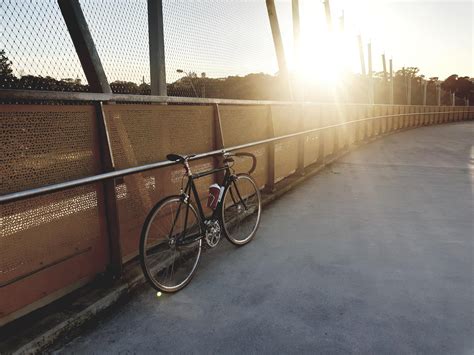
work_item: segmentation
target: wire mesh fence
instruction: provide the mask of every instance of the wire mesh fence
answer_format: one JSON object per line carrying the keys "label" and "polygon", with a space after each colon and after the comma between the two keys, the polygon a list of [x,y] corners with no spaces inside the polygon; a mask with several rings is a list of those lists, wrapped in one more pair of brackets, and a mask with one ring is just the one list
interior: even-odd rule
{"label": "wire mesh fence", "polygon": [[168,94],[179,96],[214,97],[239,98],[273,98],[280,94],[267,89],[272,87],[271,83],[278,69],[274,52],[272,38],[264,1],[246,1],[242,0],[232,1],[219,0],[215,1],[200,1],[168,0],[163,3],[166,65],[167,69]]}
{"label": "wire mesh fence", "polygon": [[0,88],[9,89],[24,89],[70,91],[88,91],[87,82],[79,60],[63,19],[57,1],[51,0],[1,0],[0,5],[1,30],[0,35]]}
{"label": "wire mesh fence", "polygon": [[149,94],[150,70],[148,36],[148,23],[147,0],[79,0],[109,83],[113,92],[128,94]]}
{"label": "wire mesh fence", "polygon": [[[278,71],[265,2],[254,0],[194,0],[163,0],[163,11],[166,71],[168,95],[198,97],[248,99],[279,99],[284,93],[280,88],[276,75]],[[66,91],[89,91],[87,81],[60,10],[57,0],[1,0],[2,31],[0,45],[0,88]],[[109,83],[113,92],[131,94],[150,94],[150,72],[147,0],[80,0],[81,7]]]}

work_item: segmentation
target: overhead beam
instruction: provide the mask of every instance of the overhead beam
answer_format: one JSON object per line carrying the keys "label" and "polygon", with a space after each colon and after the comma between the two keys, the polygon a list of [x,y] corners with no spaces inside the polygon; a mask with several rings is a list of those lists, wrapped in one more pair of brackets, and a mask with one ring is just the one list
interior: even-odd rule
{"label": "overhead beam", "polygon": [[104,93],[110,93],[112,92],[106,76],[99,56],[97,51],[84,15],[78,0],[58,0],[58,3],[81,64],[89,85],[91,92]]}
{"label": "overhead beam", "polygon": [[270,23],[274,45],[278,63],[279,69],[280,78],[282,79],[283,83],[288,91],[288,95],[291,100],[292,98],[292,91],[290,81],[289,74],[286,62],[284,49],[281,34],[274,0],[266,0],[266,5]]}
{"label": "overhead beam", "polygon": [[149,51],[150,65],[151,95],[167,96],[166,75],[164,36],[164,26],[162,6],[162,0],[147,0],[148,14]]}

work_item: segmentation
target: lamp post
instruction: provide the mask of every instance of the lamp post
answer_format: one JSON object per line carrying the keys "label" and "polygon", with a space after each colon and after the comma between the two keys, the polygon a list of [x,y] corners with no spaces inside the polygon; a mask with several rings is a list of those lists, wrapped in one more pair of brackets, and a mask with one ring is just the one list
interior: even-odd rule
{"label": "lamp post", "polygon": [[191,75],[191,72],[187,73],[183,70],[181,69],[177,69],[176,72],[182,74],[184,74],[186,78],[188,78],[193,90],[196,97],[200,97],[199,96],[193,83]]}

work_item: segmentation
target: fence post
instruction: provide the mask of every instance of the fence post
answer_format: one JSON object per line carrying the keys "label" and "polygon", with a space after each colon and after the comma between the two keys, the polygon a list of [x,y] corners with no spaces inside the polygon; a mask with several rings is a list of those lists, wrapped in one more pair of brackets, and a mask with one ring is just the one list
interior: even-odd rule
{"label": "fence post", "polygon": [[164,32],[164,27],[162,7],[162,0],[147,0],[148,16],[149,49],[150,65],[151,95],[167,96],[165,61]]}
{"label": "fence post", "polygon": [[[214,107],[215,131],[215,135],[214,150],[223,149],[225,148],[224,137],[222,128],[222,124],[220,114],[219,106],[217,103],[213,105]],[[215,161],[218,166],[222,166],[224,158],[221,156],[216,156]],[[224,172],[222,171],[217,173],[217,178],[219,184],[224,178]]]}
{"label": "fence post", "polygon": [[[275,143],[271,141],[268,145],[268,149],[267,174],[268,174],[267,179],[268,180],[265,189],[267,192],[271,193],[275,191]],[[267,133],[269,138],[273,138],[275,136],[274,132],[274,128],[272,116],[272,110],[271,105],[267,105],[268,132]]]}
{"label": "fence post", "polygon": [[[306,138],[309,137],[306,135],[302,135],[298,137],[298,148],[297,150],[298,154],[298,158],[297,173],[302,176],[305,174],[305,168],[304,163],[305,159],[304,150]],[[299,132],[304,131],[304,110],[305,106],[306,105],[303,104],[299,105],[299,113],[298,122]]]}
{"label": "fence post", "polygon": [[112,92],[103,68],[82,10],[78,0],[58,0],[58,3],[81,64],[92,92],[108,93]]}
{"label": "fence post", "polygon": [[[120,278],[122,274],[122,256],[120,238],[120,230],[117,203],[116,202],[116,186],[115,179],[110,179],[103,182],[105,213],[107,231],[109,239],[110,261],[109,270],[114,278]],[[102,102],[96,103],[96,112],[98,127],[100,156],[103,172],[109,172],[115,170],[115,165],[112,153],[109,135]]]}

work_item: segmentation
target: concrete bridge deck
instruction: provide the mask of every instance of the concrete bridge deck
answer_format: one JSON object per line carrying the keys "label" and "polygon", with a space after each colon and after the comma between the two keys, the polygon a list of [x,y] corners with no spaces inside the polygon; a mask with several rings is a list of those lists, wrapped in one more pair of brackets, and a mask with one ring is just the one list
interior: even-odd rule
{"label": "concrete bridge deck", "polygon": [[424,127],[392,135],[358,149],[290,192],[264,210],[261,226],[255,241],[238,250],[225,241],[215,250],[204,253],[198,272],[189,286],[177,294],[158,298],[151,288],[145,287],[127,304],[79,337],[57,350],[78,353],[158,352],[185,353],[295,353],[442,353],[461,354],[474,352],[473,225],[473,160],[474,124],[466,123]]}

